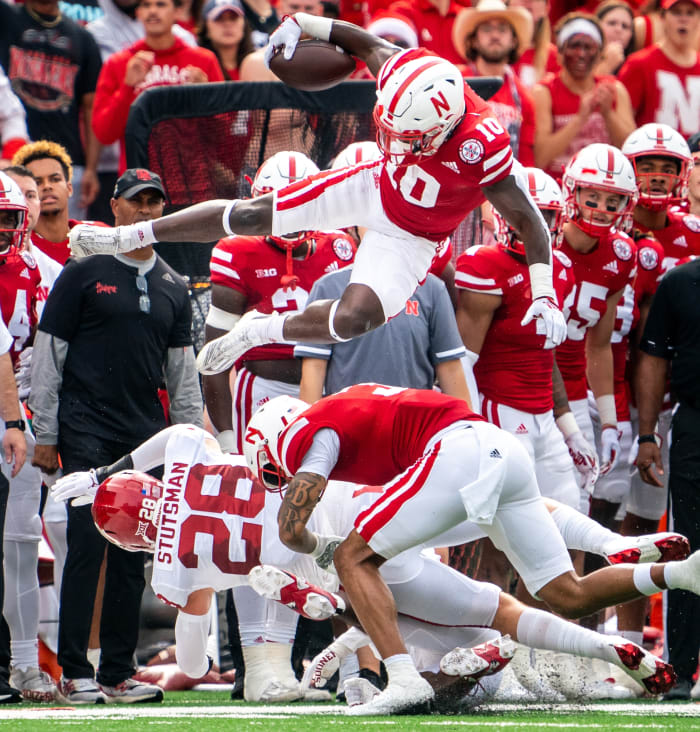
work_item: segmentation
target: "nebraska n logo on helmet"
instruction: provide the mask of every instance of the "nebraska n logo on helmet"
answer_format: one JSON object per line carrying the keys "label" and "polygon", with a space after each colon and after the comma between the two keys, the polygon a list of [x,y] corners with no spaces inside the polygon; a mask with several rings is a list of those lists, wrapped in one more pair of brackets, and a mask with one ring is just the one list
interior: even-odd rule
{"label": "nebraska n logo on helmet", "polygon": [[[693,164],[690,149],[682,135],[667,124],[649,123],[632,132],[624,142],[621,149],[632,163],[640,191],[639,205],[653,211],[665,210],[670,205],[676,205],[687,196],[688,177]],[[664,161],[672,163],[676,171],[664,170]]]}
{"label": "nebraska n logo on helmet", "polygon": [[386,158],[395,165],[405,166],[416,163],[421,157],[433,155],[465,115],[464,81],[457,67],[445,60],[422,50],[411,49],[396,54],[384,63],[377,76],[377,100],[374,110],[374,118],[377,128],[377,143]]}

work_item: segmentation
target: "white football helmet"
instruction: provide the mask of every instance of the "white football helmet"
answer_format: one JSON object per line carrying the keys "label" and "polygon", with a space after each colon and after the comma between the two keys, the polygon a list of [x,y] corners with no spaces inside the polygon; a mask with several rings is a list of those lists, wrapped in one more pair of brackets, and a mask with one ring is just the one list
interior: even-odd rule
{"label": "white football helmet", "polygon": [[23,194],[17,183],[5,173],[0,172],[0,211],[10,211],[15,213],[14,220],[14,226],[0,226],[0,253],[5,253],[12,247],[21,248],[27,229],[27,205]]}
{"label": "white football helmet", "polygon": [[282,188],[299,180],[320,172],[315,163],[302,153],[291,151],[280,151],[266,160],[257,171],[252,183],[252,196],[257,197]]}
{"label": "white football helmet", "polygon": [[[665,210],[669,205],[676,205],[686,197],[689,172],[693,166],[693,160],[689,146],[681,134],[667,124],[650,123],[642,126],[631,133],[622,145],[622,151],[632,163],[640,190],[639,204],[645,208],[655,211]],[[637,163],[643,157],[653,157],[672,158],[678,165],[678,174],[658,173],[640,173],[637,168]],[[661,190],[657,181],[655,192],[652,179],[666,179]]]}
{"label": "white football helmet", "polygon": [[246,429],[243,444],[243,452],[248,466],[270,492],[281,492],[290,478],[285,472],[278,453],[278,442],[280,433],[310,405],[301,400],[287,395],[283,395],[272,399],[264,404],[251,419]]}
{"label": "white football helmet", "polygon": [[346,167],[352,166],[362,162],[377,160],[381,160],[383,156],[382,152],[374,141],[361,141],[352,143],[338,153],[331,166],[331,170],[335,170]]}
{"label": "white football helmet", "polygon": [[[554,241],[559,234],[561,226],[563,210],[563,194],[556,180],[539,168],[529,167],[522,169],[526,175],[529,193],[545,219]],[[493,212],[496,238],[503,247],[517,254],[525,256],[525,248],[522,242],[518,239],[515,231],[506,221],[498,210],[494,208]]]}
{"label": "white football helmet", "polygon": [[[634,171],[630,162],[617,147],[601,143],[595,143],[582,148],[570,161],[564,171],[562,180],[565,204],[565,217],[590,236],[600,237],[614,227],[626,231],[631,223],[631,213],[637,201],[638,193]],[[579,191],[583,188],[591,188],[610,193],[619,194],[622,198],[615,212],[605,211],[616,215],[609,223],[596,222],[594,218],[597,208],[585,205],[579,199]]]}
{"label": "white football helmet", "polygon": [[377,76],[377,101],[374,108],[374,120],[377,127],[377,143],[385,158],[396,165],[408,165],[416,163],[421,157],[433,155],[465,114],[464,80],[458,68],[445,60],[419,49],[411,49],[396,54],[384,63]]}

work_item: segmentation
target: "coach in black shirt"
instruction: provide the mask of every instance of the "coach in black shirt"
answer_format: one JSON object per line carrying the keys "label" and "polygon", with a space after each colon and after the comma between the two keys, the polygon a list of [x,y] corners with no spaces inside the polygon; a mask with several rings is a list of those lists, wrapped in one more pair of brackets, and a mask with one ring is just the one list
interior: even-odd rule
{"label": "coach in black shirt", "polygon": [[[669,476],[673,529],[687,536],[693,551],[700,549],[700,258],[672,270],[663,277],[653,300],[640,346],[642,351],[636,377],[636,394],[639,413],[639,450],[636,463],[644,482],[663,490],[659,474],[663,472],[661,454],[655,433],[657,419],[661,408],[670,364],[671,390],[678,402],[672,421]],[[668,594],[666,625],[669,660],[678,674],[678,683],[664,699],[690,699],[693,675],[697,667],[700,642],[700,597],[684,591],[674,590]]]}
{"label": "coach in black shirt", "polygon": [[[49,473],[55,472],[59,453],[65,474],[113,462],[167,425],[158,390],[164,378],[168,390],[171,422],[202,424],[202,401],[192,345],[189,295],[185,281],[155,254],[150,246],[123,256],[95,256],[77,261],[70,259],[47,299],[34,346],[30,400],[37,440],[33,463]],[[96,531],[89,506],[68,507],[68,551],[63,575],[59,619],[59,662],[64,670],[59,689],[70,704],[162,700],[160,689],[133,681],[133,656],[138,636],[140,599],[144,588],[143,553],[129,553],[108,542]],[[158,218],[163,212],[164,192],[160,177],[144,169],[130,169],[118,179],[111,205],[118,225]],[[100,569],[106,551],[107,567],[100,630],[101,654],[96,685],[87,655],[91,619]]]}

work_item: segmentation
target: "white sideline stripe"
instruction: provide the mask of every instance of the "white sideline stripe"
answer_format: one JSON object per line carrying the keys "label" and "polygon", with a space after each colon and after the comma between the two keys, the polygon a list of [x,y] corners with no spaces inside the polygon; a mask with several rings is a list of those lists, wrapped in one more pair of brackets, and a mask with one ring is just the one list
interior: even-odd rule
{"label": "white sideline stripe", "polygon": [[[700,703],[676,704],[648,702],[611,704],[603,702],[588,704],[480,704],[469,712],[471,719],[461,719],[451,716],[417,722],[416,727],[432,726],[508,728],[519,727],[611,729],[640,729],[639,723],[621,724],[615,722],[614,715],[644,716],[653,715],[690,718],[700,717]],[[14,709],[3,707],[0,716],[0,726],[7,720],[41,719],[64,720],[95,720],[137,718],[149,719],[164,718],[208,718],[215,717],[238,718],[292,719],[300,716],[319,715],[344,715],[347,705],[292,704],[288,705],[266,705],[243,707],[234,704],[214,706],[151,706],[110,704],[105,706],[89,705],[82,707],[60,707],[24,706]],[[515,712],[525,715],[529,712],[550,712],[556,714],[580,714],[588,712],[607,713],[611,715],[609,723],[568,722],[564,721],[548,723],[529,721],[524,718],[516,721],[500,720],[489,715]],[[379,722],[373,721],[371,725],[380,724],[384,726],[402,723],[388,718]],[[645,722],[643,727],[667,729],[665,725]]]}

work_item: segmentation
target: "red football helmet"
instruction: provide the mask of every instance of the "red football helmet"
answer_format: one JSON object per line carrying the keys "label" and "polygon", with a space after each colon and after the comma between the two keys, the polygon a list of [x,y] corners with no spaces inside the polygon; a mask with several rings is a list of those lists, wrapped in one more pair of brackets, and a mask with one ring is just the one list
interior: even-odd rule
{"label": "red football helmet", "polygon": [[154,551],[162,496],[164,487],[162,482],[143,472],[128,470],[119,472],[105,480],[98,488],[92,507],[92,516],[98,530],[108,541],[128,551]]}
{"label": "red football helmet", "polygon": [[[562,222],[563,206],[563,194],[557,182],[550,176],[539,168],[530,167],[522,169],[526,176],[529,193],[543,216],[554,241],[558,237]],[[495,227],[495,236],[501,246],[517,254],[525,256],[525,248],[522,242],[517,239],[516,233],[505,220],[500,212],[494,208],[493,212]]]}
{"label": "red football helmet", "polygon": [[8,211],[14,214],[14,226],[0,225],[0,233],[5,233],[9,236],[0,236],[0,253],[5,253],[12,247],[19,249],[22,245],[27,228],[27,207],[24,196],[17,183],[5,173],[0,172],[0,212]]}
{"label": "red football helmet", "polygon": [[[618,148],[602,143],[594,143],[584,147],[574,155],[564,170],[562,183],[565,199],[565,217],[585,233],[593,237],[602,237],[614,227],[625,232],[631,224],[631,215],[638,198],[638,191],[634,171],[631,164]],[[581,189],[593,189],[604,194],[615,194],[621,198],[615,211],[601,210],[594,204],[579,199]],[[606,222],[595,220],[598,213],[604,213],[611,216],[611,220]]]}
{"label": "red football helmet", "polygon": [[423,157],[433,155],[464,116],[466,110],[464,81],[459,69],[448,61],[419,49],[412,49],[395,54],[383,64],[377,75],[377,98],[373,114],[377,130],[377,143],[385,158],[397,166],[415,164]]}

